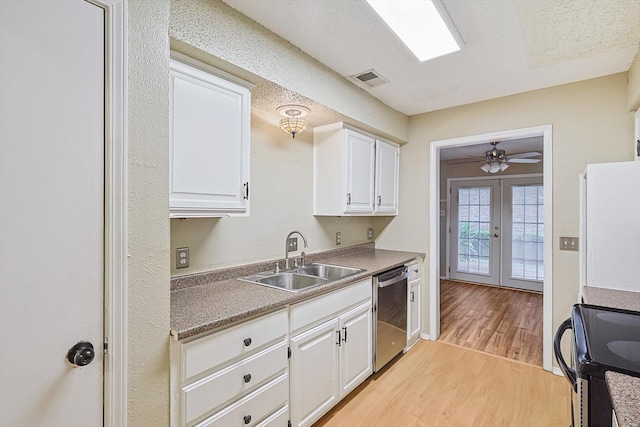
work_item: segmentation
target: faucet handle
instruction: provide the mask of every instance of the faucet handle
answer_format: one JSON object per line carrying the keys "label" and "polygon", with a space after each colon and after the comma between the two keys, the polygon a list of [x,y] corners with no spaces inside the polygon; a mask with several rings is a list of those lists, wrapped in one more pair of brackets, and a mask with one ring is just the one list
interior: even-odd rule
{"label": "faucet handle", "polygon": [[295,257],[294,260],[294,267],[297,268],[299,267],[299,259],[300,259],[299,257]]}
{"label": "faucet handle", "polygon": [[279,261],[276,261],[275,264],[275,272],[277,275],[280,271]]}
{"label": "faucet handle", "polygon": [[306,255],[304,251],[302,251],[300,256],[301,262],[301,267],[304,267],[305,265],[306,259]]}

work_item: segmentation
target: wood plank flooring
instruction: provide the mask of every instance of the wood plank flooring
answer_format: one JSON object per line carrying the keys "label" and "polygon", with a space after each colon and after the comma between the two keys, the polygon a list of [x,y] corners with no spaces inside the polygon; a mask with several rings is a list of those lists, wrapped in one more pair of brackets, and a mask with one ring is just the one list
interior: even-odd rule
{"label": "wood plank flooring", "polygon": [[411,350],[371,377],[315,424],[314,427],[433,427],[437,426],[456,427],[567,427],[570,422],[570,386],[564,378],[545,371],[538,367],[441,342],[420,340]]}
{"label": "wood plank flooring", "polygon": [[439,340],[469,348],[536,365],[542,367],[542,338],[543,294],[453,281],[442,280],[440,288],[441,304],[441,335]]}

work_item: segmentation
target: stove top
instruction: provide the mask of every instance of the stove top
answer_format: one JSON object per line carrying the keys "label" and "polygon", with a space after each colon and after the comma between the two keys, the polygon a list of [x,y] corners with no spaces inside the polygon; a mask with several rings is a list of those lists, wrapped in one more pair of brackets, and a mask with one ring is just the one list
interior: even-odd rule
{"label": "stove top", "polygon": [[576,339],[576,370],[579,376],[592,375],[603,377],[606,371],[615,371],[634,376],[640,377],[640,312],[583,304],[578,304],[573,307],[572,322]]}

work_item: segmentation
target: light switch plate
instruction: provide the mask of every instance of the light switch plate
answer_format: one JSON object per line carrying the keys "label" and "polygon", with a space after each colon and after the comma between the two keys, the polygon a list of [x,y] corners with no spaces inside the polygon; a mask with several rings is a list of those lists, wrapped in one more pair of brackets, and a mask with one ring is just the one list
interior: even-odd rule
{"label": "light switch plate", "polygon": [[176,268],[178,269],[185,268],[189,267],[189,249],[190,248],[187,247],[183,248],[177,248],[176,251]]}
{"label": "light switch plate", "polygon": [[336,232],[336,245],[341,245],[341,232]]}
{"label": "light switch plate", "polygon": [[298,250],[298,238],[296,237],[290,237],[288,240],[288,247],[289,251],[293,251],[294,252]]}
{"label": "light switch plate", "polygon": [[577,237],[560,237],[560,250],[573,251],[578,251],[579,249],[579,238]]}
{"label": "light switch plate", "polygon": [[373,238],[373,228],[368,228],[367,231],[367,238],[368,240],[372,240]]}

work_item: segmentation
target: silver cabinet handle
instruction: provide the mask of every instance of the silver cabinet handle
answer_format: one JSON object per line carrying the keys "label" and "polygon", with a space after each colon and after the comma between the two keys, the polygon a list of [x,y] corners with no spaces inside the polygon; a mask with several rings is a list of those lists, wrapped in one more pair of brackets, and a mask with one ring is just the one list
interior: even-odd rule
{"label": "silver cabinet handle", "polygon": [[414,302],[414,292],[412,292],[414,291],[410,292],[410,302]]}
{"label": "silver cabinet handle", "polygon": [[351,203],[351,193],[347,193],[347,205],[350,205]]}
{"label": "silver cabinet handle", "polygon": [[378,206],[381,206],[381,195],[379,195],[377,196],[378,202]]}

